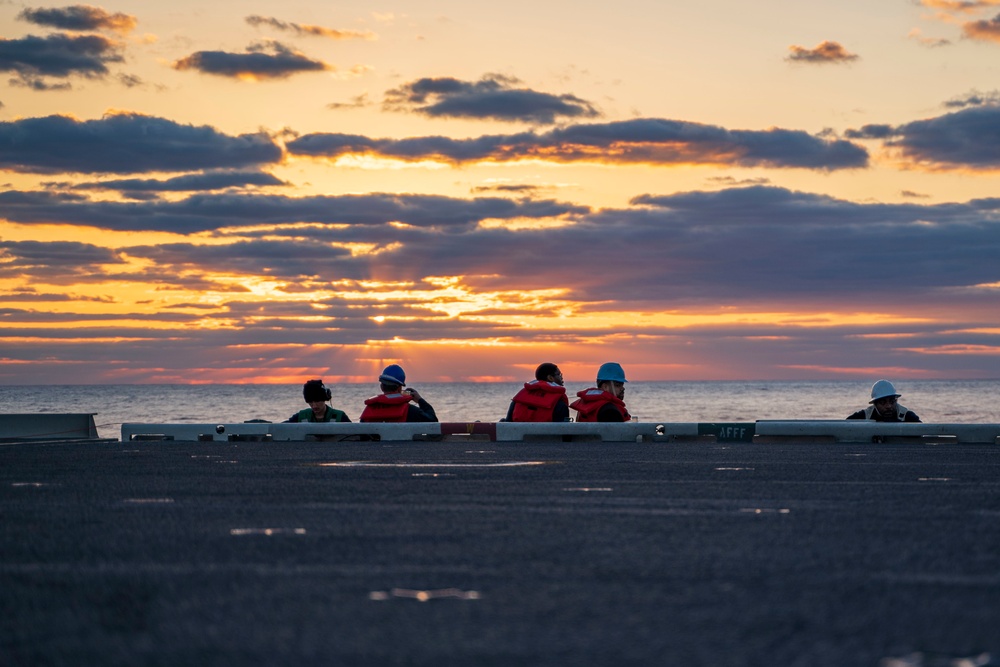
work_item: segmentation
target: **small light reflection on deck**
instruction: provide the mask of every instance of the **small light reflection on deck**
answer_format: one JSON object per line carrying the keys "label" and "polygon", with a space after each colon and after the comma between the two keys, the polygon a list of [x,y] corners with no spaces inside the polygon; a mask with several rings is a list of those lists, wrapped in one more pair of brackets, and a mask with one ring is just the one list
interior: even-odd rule
{"label": "small light reflection on deck", "polygon": [[161,498],[128,498],[123,500],[124,503],[131,504],[169,504],[174,502],[174,499],[167,497]]}
{"label": "small light reflection on deck", "polygon": [[267,536],[284,535],[303,535],[307,534],[306,528],[236,528],[231,530],[230,534],[234,536],[259,535]]}
{"label": "small light reflection on deck", "polygon": [[915,652],[905,656],[895,657],[886,657],[879,661],[878,667],[984,667],[992,663],[991,653],[986,652],[972,656],[951,658],[946,656],[926,655],[920,652]]}
{"label": "small light reflection on deck", "polygon": [[518,461],[487,463],[425,463],[348,461],[344,462],[318,463],[322,467],[346,467],[369,468],[424,468],[451,469],[498,468],[515,467],[536,466],[545,465],[550,462],[540,461]]}
{"label": "small light reflection on deck", "polygon": [[371,601],[386,601],[393,598],[412,599],[422,602],[426,602],[433,599],[448,598],[462,600],[477,600],[481,598],[480,592],[474,590],[466,591],[455,588],[428,590],[394,588],[389,591],[374,591],[368,594]]}

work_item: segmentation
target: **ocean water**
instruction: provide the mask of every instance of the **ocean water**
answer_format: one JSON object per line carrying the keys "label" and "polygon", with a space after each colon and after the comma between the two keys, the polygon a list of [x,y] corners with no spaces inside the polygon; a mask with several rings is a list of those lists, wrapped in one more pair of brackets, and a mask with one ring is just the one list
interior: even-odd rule
{"label": "ocean water", "polygon": [[[283,421],[304,407],[300,385],[122,385],[0,386],[0,413],[94,413],[100,437],[120,437],[121,423],[232,423],[255,419]],[[870,383],[843,381],[744,381],[736,382],[633,382],[627,383],[625,400],[631,414],[643,422],[729,422],[765,419],[841,419],[868,404]],[[953,423],[1000,423],[1000,380],[948,381],[896,381],[901,403],[917,413],[924,422]],[[441,422],[496,421],[505,415],[509,401],[522,383],[431,383],[414,385],[434,407]],[[331,386],[333,406],[344,411],[356,422],[365,398],[378,393],[376,384],[344,384]],[[566,389],[571,396],[588,385],[569,382]]]}

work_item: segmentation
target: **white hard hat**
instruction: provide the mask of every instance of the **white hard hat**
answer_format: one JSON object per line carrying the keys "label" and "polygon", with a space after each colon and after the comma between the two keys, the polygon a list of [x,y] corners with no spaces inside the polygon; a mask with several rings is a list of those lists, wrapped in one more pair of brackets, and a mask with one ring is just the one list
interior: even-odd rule
{"label": "white hard hat", "polygon": [[883,398],[890,397],[898,397],[901,395],[896,392],[894,385],[890,381],[882,379],[874,383],[871,390],[871,403]]}

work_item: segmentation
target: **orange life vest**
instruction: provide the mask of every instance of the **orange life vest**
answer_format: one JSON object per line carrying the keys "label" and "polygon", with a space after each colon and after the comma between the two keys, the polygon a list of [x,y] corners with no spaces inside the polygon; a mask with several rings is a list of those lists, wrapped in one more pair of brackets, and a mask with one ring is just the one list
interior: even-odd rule
{"label": "orange life vest", "polygon": [[406,422],[410,397],[402,394],[383,394],[364,400],[365,406],[358,421],[365,422]]}
{"label": "orange life vest", "polygon": [[546,381],[535,380],[524,384],[523,388],[513,397],[514,407],[512,415],[512,422],[552,422],[555,406],[561,401],[568,404],[565,388],[557,384]]}
{"label": "orange life vest", "polygon": [[628,412],[623,401],[607,391],[596,388],[588,388],[577,393],[578,399],[569,406],[578,412],[577,422],[596,422],[601,408],[609,403],[622,415],[623,421],[630,421],[631,417]]}

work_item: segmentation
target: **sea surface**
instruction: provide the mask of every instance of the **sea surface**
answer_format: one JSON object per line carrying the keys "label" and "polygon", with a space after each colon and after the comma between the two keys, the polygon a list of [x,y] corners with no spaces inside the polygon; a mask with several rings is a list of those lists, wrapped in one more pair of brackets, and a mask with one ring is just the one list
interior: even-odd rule
{"label": "sea surface", "polygon": [[[282,422],[304,407],[300,385],[247,384],[229,385],[140,385],[120,385],[0,386],[0,413],[94,413],[100,437],[120,438],[121,423],[235,423],[253,419]],[[870,383],[847,381],[755,381],[707,382],[633,382],[627,383],[625,400],[631,414],[640,421],[669,422],[732,422],[765,419],[841,419],[868,404]],[[916,380],[895,382],[901,403],[918,414],[924,422],[953,423],[1000,423],[1000,380]],[[505,415],[510,399],[523,383],[430,383],[413,385],[433,405],[441,422],[497,421]],[[375,384],[343,384],[330,386],[333,393],[331,404],[357,421],[366,398],[379,392]],[[588,385],[568,381],[567,390],[571,396]]]}

